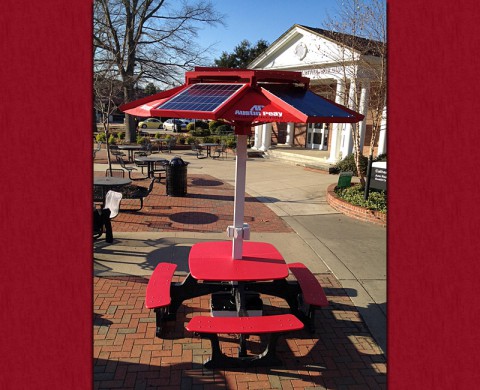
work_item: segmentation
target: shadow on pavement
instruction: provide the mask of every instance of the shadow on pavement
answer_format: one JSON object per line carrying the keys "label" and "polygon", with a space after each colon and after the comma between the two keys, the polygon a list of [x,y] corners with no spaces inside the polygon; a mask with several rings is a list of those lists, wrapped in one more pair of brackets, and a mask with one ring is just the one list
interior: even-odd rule
{"label": "shadow on pavement", "polygon": [[[209,311],[209,297],[202,297],[185,301],[178,311],[176,321],[166,322],[164,338],[155,338],[155,314],[144,308],[145,289],[148,280],[140,277],[94,277],[94,299],[102,295],[101,307],[94,306],[96,315],[102,317],[102,324],[94,323],[94,388],[116,388],[131,389],[156,388],[167,386],[174,388],[248,388],[283,388],[312,387],[333,389],[358,388],[386,389],[386,367],[385,358],[373,340],[359,313],[346,293],[330,274],[315,275],[325,287],[330,306],[315,313],[316,332],[311,334],[305,330],[290,333],[280,338],[277,351],[284,366],[277,367],[230,370],[206,370],[201,364],[211,356],[210,344],[187,331],[183,328],[193,315],[206,315]],[[286,302],[279,298],[262,295],[265,316],[289,310]],[[222,335],[220,343],[225,354],[234,355],[237,349],[236,335]],[[248,350],[256,353],[263,348],[264,338],[252,335],[248,341]],[[107,325],[104,320],[112,322]]]}

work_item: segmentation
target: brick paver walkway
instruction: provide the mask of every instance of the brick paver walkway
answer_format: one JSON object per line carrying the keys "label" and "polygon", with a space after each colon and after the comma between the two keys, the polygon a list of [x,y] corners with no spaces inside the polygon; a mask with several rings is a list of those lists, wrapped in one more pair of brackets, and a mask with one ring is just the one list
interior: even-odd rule
{"label": "brick paver walkway", "polygon": [[[209,315],[209,297],[203,297],[186,301],[177,314],[177,320],[166,324],[163,340],[155,337],[155,314],[144,307],[145,290],[148,280],[138,277],[94,278],[94,389],[266,389],[386,389],[386,365],[384,357],[372,339],[354,306],[336,279],[331,275],[317,275],[325,290],[331,306],[316,312],[316,331],[313,336],[305,330],[294,332],[280,338],[277,352],[285,365],[281,367],[210,371],[203,368],[202,364],[211,354],[208,340],[202,340],[185,330],[184,326],[193,315]],[[277,314],[288,307],[284,301],[278,298],[262,296],[265,314]],[[223,335],[220,339],[223,352],[232,356],[236,351],[235,335]],[[261,349],[259,336],[252,336],[248,343],[248,350],[257,352]]]}
{"label": "brick paver walkway", "polygon": [[[112,222],[113,232],[134,232],[138,231],[161,232],[173,231],[208,232],[224,232],[227,226],[233,224],[234,187],[208,175],[192,175],[187,173],[187,197],[172,197],[166,195],[165,180],[164,175],[159,184],[156,180],[152,191],[144,201],[144,205],[141,211],[135,212],[121,212]],[[292,232],[294,231],[269,209],[255,198],[247,195],[245,202],[245,216],[244,221],[250,225],[252,231],[259,232]],[[122,211],[138,208],[139,200],[122,199]],[[132,184],[148,187],[150,180],[133,181]],[[106,172],[95,172],[95,176],[104,176]]]}

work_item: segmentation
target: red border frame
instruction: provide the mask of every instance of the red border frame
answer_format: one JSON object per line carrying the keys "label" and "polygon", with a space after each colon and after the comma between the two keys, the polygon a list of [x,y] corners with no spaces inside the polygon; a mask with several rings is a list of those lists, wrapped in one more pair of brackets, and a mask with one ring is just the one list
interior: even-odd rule
{"label": "red border frame", "polygon": [[[48,0],[28,3],[6,0],[0,18],[3,32],[0,59],[3,93],[1,110],[2,142],[4,146],[2,206],[2,266],[0,289],[2,300],[2,342],[0,388],[48,388],[88,389],[92,380],[92,269],[90,232],[91,162],[84,156],[90,156],[91,136],[87,129],[91,126],[91,2]],[[389,157],[388,294],[389,345],[388,366],[389,389],[476,388],[479,377],[477,284],[480,265],[478,258],[480,240],[475,237],[480,206],[474,178],[478,145],[478,132],[471,110],[477,99],[479,20],[476,0],[459,2],[407,0],[389,3]]]}
{"label": "red border frame", "polygon": [[19,2],[7,0],[2,3],[0,22],[2,29],[2,43],[0,47],[0,63],[2,71],[1,137],[7,157],[2,158],[2,263],[0,279],[2,346],[0,356],[0,389],[87,389],[92,387],[92,323],[92,240],[91,236],[92,136],[92,1],[65,2],[57,0]]}

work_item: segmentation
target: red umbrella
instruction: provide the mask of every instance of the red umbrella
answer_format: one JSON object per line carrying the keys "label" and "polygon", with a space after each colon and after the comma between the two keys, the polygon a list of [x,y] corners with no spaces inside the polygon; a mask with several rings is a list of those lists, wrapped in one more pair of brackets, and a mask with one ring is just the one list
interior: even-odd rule
{"label": "red umbrella", "polygon": [[232,259],[242,259],[242,241],[249,238],[249,227],[244,222],[244,205],[247,151],[247,138],[251,133],[251,127],[259,123],[279,122],[314,123],[355,123],[362,120],[364,116],[309,91],[309,78],[303,77],[300,72],[210,68],[196,67],[193,72],[186,72],[184,85],[124,105],[119,108],[129,114],[139,116],[148,116],[203,119],[222,119],[233,124],[235,133],[238,137],[237,148],[234,213],[234,224],[227,228],[228,236],[233,238],[233,246]]}

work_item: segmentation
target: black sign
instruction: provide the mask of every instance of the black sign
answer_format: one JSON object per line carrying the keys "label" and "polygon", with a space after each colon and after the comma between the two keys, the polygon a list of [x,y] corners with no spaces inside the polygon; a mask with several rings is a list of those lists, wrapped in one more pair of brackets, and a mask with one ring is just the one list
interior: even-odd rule
{"label": "black sign", "polygon": [[387,168],[372,167],[372,171],[370,184],[370,188],[387,191]]}

